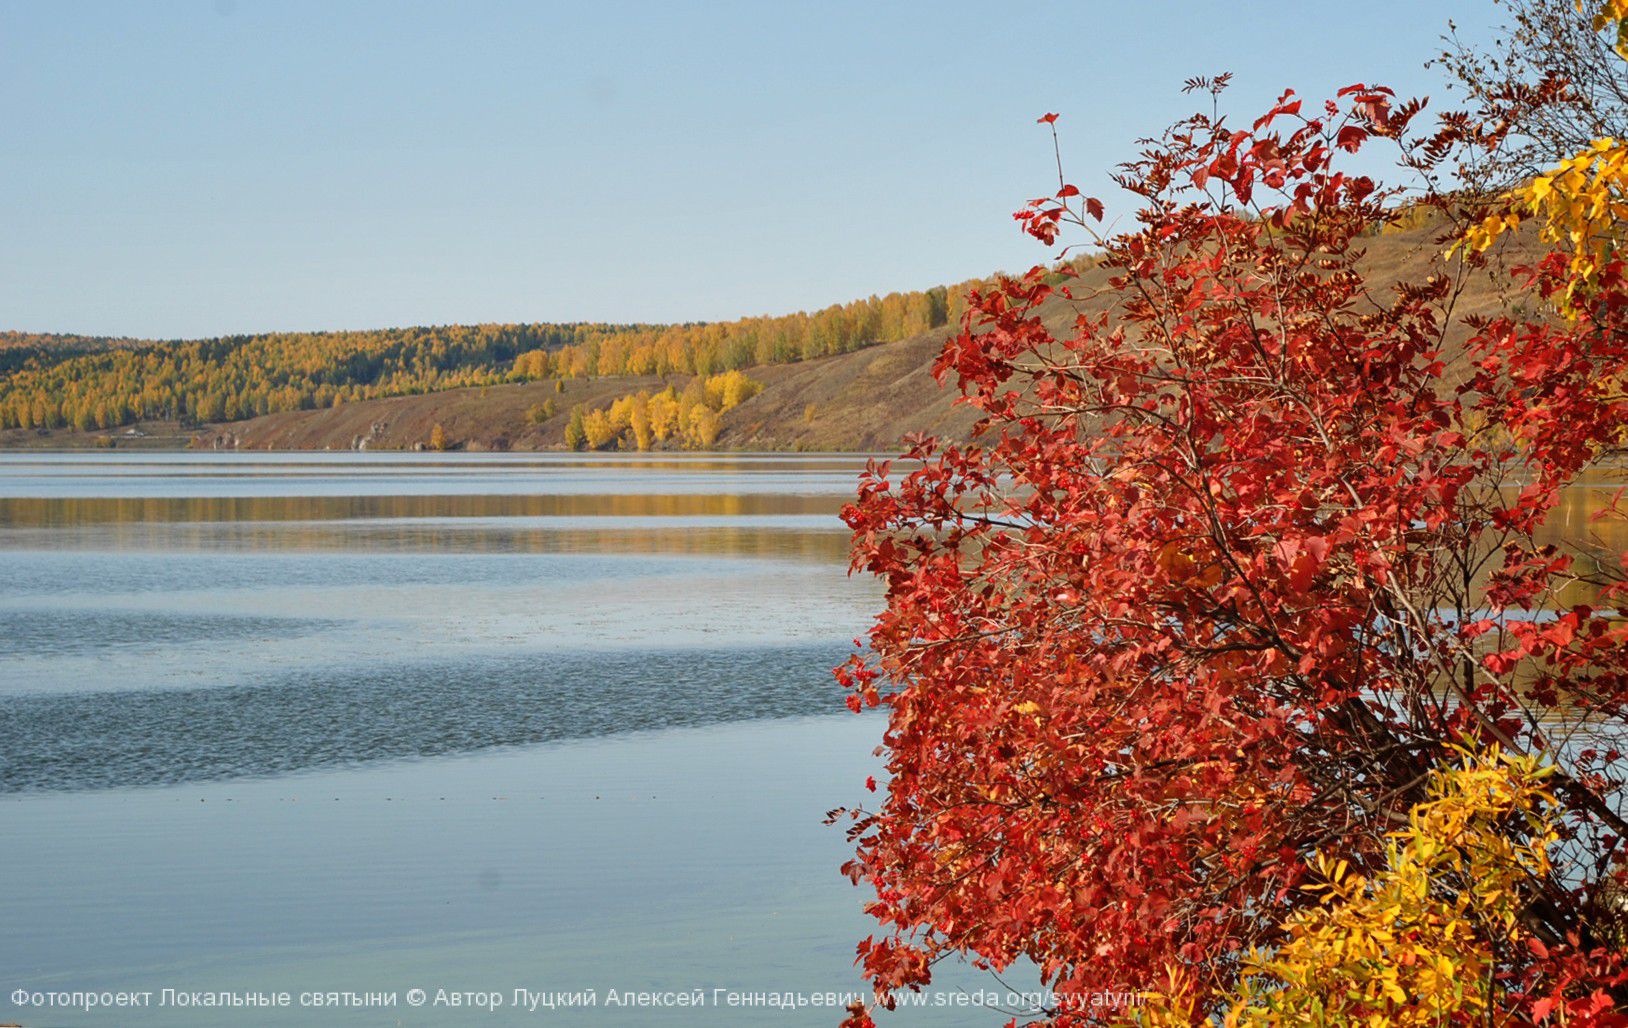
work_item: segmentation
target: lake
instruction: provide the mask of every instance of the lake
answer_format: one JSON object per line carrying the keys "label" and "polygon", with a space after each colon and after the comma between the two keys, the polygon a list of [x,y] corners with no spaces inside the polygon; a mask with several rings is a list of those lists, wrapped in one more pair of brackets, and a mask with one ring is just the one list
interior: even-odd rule
{"label": "lake", "polygon": [[[0,864],[0,1019],[29,1024],[749,1024],[836,1024],[839,1009],[764,1007],[764,993],[815,1000],[860,989],[852,946],[869,931],[860,891],[837,874],[849,848],[824,812],[863,801],[882,722],[848,714],[830,674],[882,601],[877,585],[846,574],[847,533],[836,517],[864,461],[850,456],[24,453],[0,455]],[[902,1009],[883,1023],[989,1024],[1007,1016],[979,1007],[1001,984],[967,969],[948,968],[932,1009]],[[37,1007],[43,993],[153,992],[146,1008]],[[287,1008],[201,1006],[193,995],[267,997],[282,991]],[[626,995],[701,991],[700,1008]],[[349,994],[394,997],[394,1006],[352,1006]],[[163,988],[194,1002],[159,1008]]]}

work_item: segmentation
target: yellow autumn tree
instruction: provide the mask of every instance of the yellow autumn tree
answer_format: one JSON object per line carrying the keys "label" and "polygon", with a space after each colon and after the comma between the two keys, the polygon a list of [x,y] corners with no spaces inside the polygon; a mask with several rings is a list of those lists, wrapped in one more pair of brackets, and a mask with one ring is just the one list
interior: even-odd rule
{"label": "yellow autumn tree", "polygon": [[723,428],[721,414],[762,391],[763,384],[738,371],[733,370],[710,376],[692,378],[681,394],[671,386],[657,393],[641,391],[619,397],[605,407],[583,414],[580,436],[573,436],[574,428],[567,427],[567,445],[574,447],[580,439],[592,450],[617,446],[647,450],[657,443],[676,443],[687,448],[707,448],[715,444]]}
{"label": "yellow autumn tree", "polygon": [[665,442],[677,432],[680,424],[681,412],[677,394],[670,388],[651,397],[648,406],[651,431],[657,442]]}
{"label": "yellow autumn tree", "polygon": [[704,387],[707,405],[718,411],[727,411],[755,395],[763,386],[736,369],[706,378]]}
{"label": "yellow autumn tree", "polygon": [[690,412],[686,426],[686,440],[693,448],[704,449],[710,447],[716,442],[722,427],[718,412],[706,406],[696,406]]}
{"label": "yellow autumn tree", "polygon": [[607,411],[603,410],[595,410],[588,413],[583,420],[583,427],[587,448],[596,450],[605,448],[615,441],[618,434]]}
{"label": "yellow autumn tree", "polygon": [[632,433],[636,448],[641,451],[649,450],[654,439],[649,407],[649,394],[642,392],[634,396],[629,413],[629,428]]}

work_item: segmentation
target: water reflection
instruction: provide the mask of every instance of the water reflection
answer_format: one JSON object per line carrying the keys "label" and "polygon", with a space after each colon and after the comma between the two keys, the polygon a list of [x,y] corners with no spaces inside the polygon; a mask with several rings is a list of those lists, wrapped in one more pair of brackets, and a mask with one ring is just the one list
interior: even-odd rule
{"label": "water reflection", "polygon": [[[1561,492],[1555,508],[1535,538],[1539,545],[1554,545],[1574,557],[1573,573],[1591,578],[1603,572],[1614,575],[1622,573],[1621,557],[1628,549],[1628,518],[1615,509],[1616,494],[1626,480],[1621,473],[1599,472]],[[1559,590],[1553,605],[1561,608],[1597,601],[1599,589],[1587,580],[1568,584]]]}
{"label": "water reflection", "polygon": [[561,554],[588,553],[747,557],[839,564],[847,560],[849,537],[841,525],[822,518],[817,522],[790,522],[773,525],[697,522],[648,528],[631,524],[590,527],[596,523],[562,522],[547,527],[432,523],[292,523],[134,523],[74,530],[26,529],[0,533],[0,549],[209,551],[350,551],[362,546],[371,552],[463,554]]}
{"label": "water reflection", "polygon": [[607,495],[621,490],[655,494],[815,494],[837,497],[850,494],[863,458],[826,455],[628,455],[606,454],[459,455],[334,453],[276,454],[0,453],[0,497],[269,497],[469,495],[496,494]]}
{"label": "water reflection", "polygon": [[[33,698],[3,713],[17,726],[37,718],[65,737],[76,727],[144,741],[149,757],[176,765],[108,773],[100,783],[182,780],[196,773],[260,775],[326,761],[437,752],[383,707],[356,699],[390,684],[391,707],[440,724],[463,723],[449,736],[468,749],[588,733],[573,717],[550,730],[501,728],[490,704],[508,705],[527,726],[551,668],[573,666],[583,692],[662,691],[639,667],[654,654],[750,647],[755,664],[835,710],[822,669],[863,626],[876,586],[844,576],[848,535],[835,515],[862,463],[853,458],[499,456],[114,454],[0,455],[0,671],[0,697]],[[316,758],[304,743],[268,727],[274,711],[303,709],[306,700],[334,705],[306,711],[325,726],[348,719],[401,743]],[[180,726],[211,724],[216,706],[237,711],[264,744],[287,747],[282,756],[233,742],[242,762],[208,757],[194,768],[176,738],[209,752],[208,734]],[[702,720],[750,716],[762,697],[747,681],[696,706]],[[80,787],[73,773],[54,786],[36,753],[28,770],[11,769],[29,788]],[[791,670],[813,644],[823,647],[814,684]],[[629,728],[692,723],[672,714],[628,720]],[[808,712],[808,706],[764,703],[761,717]]]}
{"label": "water reflection", "polygon": [[[61,528],[91,525],[166,522],[264,522],[369,519],[653,517],[765,517],[836,514],[842,501],[839,495],[792,493],[589,493],[533,494],[493,494],[210,496],[34,497],[0,496],[0,526]],[[18,488],[0,462],[0,487]]]}

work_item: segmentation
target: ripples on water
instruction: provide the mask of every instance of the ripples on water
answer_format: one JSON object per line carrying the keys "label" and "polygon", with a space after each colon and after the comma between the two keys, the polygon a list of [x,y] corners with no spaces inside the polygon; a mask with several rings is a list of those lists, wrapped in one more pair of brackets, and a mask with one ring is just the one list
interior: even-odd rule
{"label": "ripples on water", "polygon": [[648,729],[837,711],[840,697],[827,673],[863,621],[858,588],[841,574],[847,538],[834,514],[852,486],[859,462],[844,458],[698,458],[139,454],[0,456],[0,614],[5,624],[0,675],[0,791],[98,789],[294,771]]}
{"label": "ripples on water", "polygon": [[7,739],[7,759],[0,767],[0,791],[96,789],[291,772],[398,757],[430,757],[502,746],[599,736],[622,732],[833,712],[837,701],[829,675],[821,672],[843,656],[840,646],[562,655],[548,659],[490,658],[435,665],[390,665],[308,671],[240,687],[25,696],[0,705],[0,738]]}

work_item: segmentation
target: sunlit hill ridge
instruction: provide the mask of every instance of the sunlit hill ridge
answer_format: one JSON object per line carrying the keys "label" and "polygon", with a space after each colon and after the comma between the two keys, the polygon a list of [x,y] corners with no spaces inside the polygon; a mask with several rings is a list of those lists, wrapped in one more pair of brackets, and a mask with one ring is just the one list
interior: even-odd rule
{"label": "sunlit hill ridge", "polygon": [[[974,419],[929,372],[946,335],[960,324],[971,282],[864,299],[812,311],[715,323],[670,325],[567,323],[457,325],[339,332],[286,333],[170,341],[0,332],[0,446],[60,445],[306,449],[666,449],[869,450],[894,448],[911,429],[959,437]],[[1441,256],[1431,229],[1418,228],[1372,239],[1365,261],[1382,284]],[[1472,282],[1464,303],[1489,313],[1501,304],[1495,280]],[[1062,326],[1079,312],[1076,305],[1058,298],[1041,308],[1047,322]]]}

